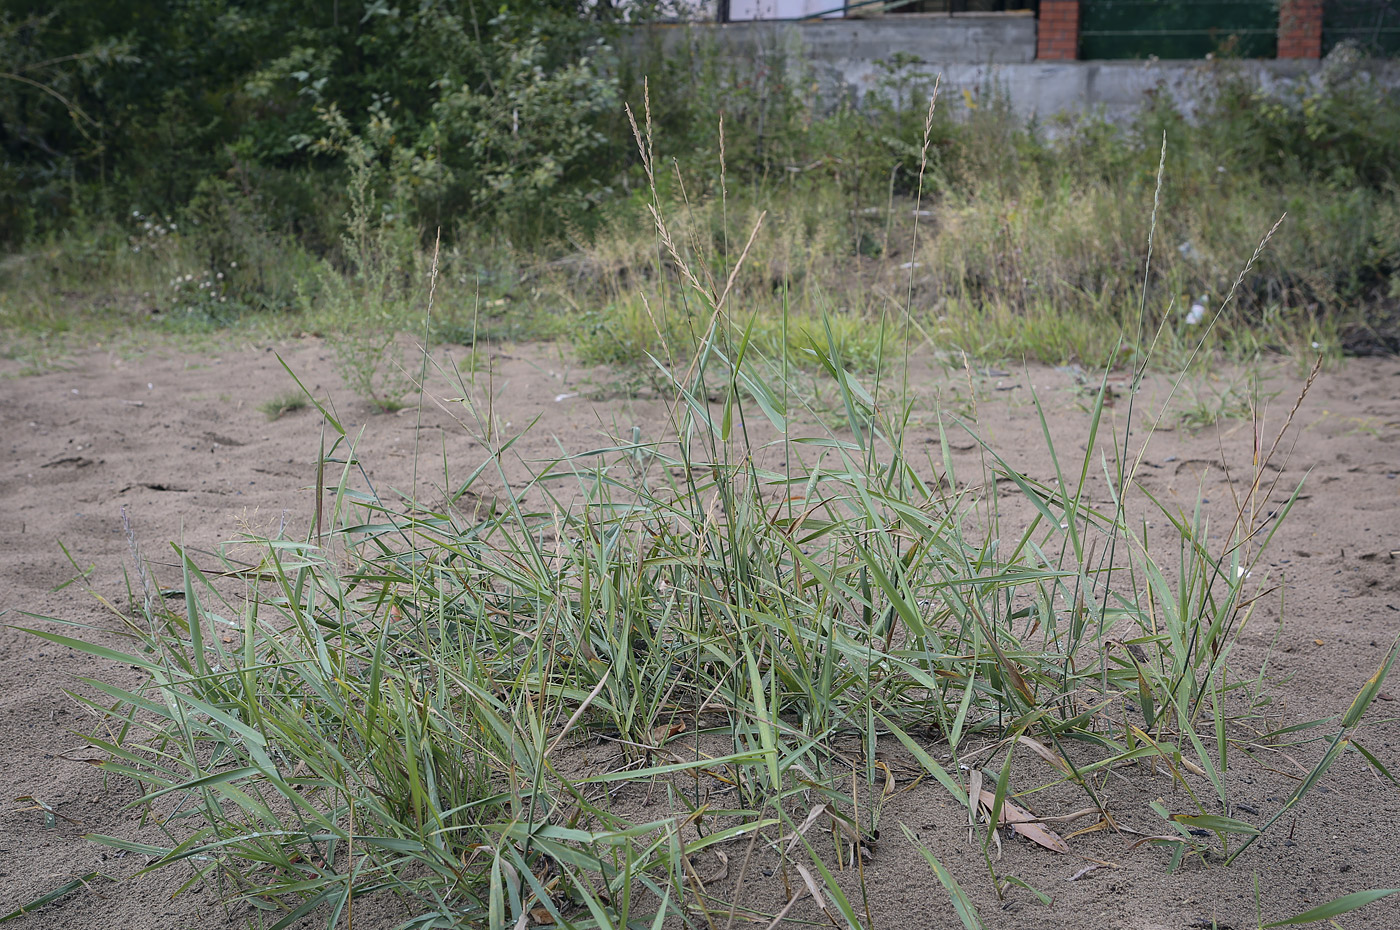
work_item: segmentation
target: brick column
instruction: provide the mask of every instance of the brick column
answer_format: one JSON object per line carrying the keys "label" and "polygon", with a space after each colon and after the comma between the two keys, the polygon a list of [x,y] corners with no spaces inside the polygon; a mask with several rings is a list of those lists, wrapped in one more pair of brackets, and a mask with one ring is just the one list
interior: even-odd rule
{"label": "brick column", "polygon": [[1321,57],[1323,9],[1321,0],[1281,0],[1277,57],[1281,59],[1317,59]]}
{"label": "brick column", "polygon": [[1040,0],[1037,30],[1037,60],[1075,60],[1078,56],[1079,26],[1080,22],[1080,0]]}

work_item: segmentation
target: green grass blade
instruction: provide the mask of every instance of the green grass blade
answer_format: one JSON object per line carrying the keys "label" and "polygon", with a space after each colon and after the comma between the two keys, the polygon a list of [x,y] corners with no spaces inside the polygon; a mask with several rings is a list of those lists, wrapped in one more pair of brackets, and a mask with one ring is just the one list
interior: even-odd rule
{"label": "green grass blade", "polygon": [[949,895],[955,912],[966,930],[986,930],[986,926],[981,919],[975,907],[965,892],[943,865],[906,825],[901,823],[901,828],[906,836],[925,859]]}
{"label": "green grass blade", "polygon": [[1327,920],[1358,909],[1400,891],[1400,889],[1375,889],[1350,893],[1287,919],[1264,924],[1263,929],[1298,925]]}
{"label": "green grass blade", "polygon": [[1356,726],[1377,697],[1395,660],[1400,647],[1400,637],[1393,643],[1381,665],[1359,691],[1342,720],[1342,726],[1348,730]]}
{"label": "green grass blade", "polygon": [[967,793],[950,774],[904,731],[884,716],[877,714],[877,719],[896,736],[905,747],[950,793],[960,805],[965,806],[969,803]]}
{"label": "green grass blade", "polygon": [[0,917],[0,925],[24,916],[74,891],[87,886],[93,880],[99,878],[107,878],[102,873],[90,872],[85,875],[61,885],[5,915]]}

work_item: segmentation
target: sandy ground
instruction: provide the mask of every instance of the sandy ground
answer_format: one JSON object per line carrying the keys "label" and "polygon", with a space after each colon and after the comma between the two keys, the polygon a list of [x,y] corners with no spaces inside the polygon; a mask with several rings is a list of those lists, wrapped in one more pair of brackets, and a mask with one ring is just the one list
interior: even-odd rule
{"label": "sandy ground", "polygon": [[[121,511],[163,584],[176,581],[168,540],[205,550],[251,526],[308,525],[320,426],[315,411],[300,411],[270,422],[257,405],[293,385],[268,346],[194,355],[157,344],[143,351],[88,352],[45,374],[24,375],[16,362],[0,362],[0,578],[0,701],[0,915],[89,871],[124,879],[145,863],[85,841],[87,832],[154,838],[124,806],[134,789],[87,764],[79,734],[92,721],[66,692],[84,676],[134,683],[131,672],[48,644],[13,627],[64,628],[52,618],[91,626],[98,641],[118,646],[119,620],[77,582],[62,543],[94,589],[121,606],[131,557]],[[1257,926],[1255,890],[1266,923],[1355,890],[1400,886],[1400,789],[1374,775],[1352,752],[1288,819],[1229,870],[1191,866],[1169,875],[1164,852],[1102,833],[1075,839],[1073,856],[1059,856],[1020,841],[1009,842],[999,867],[1054,896],[1049,908],[1017,888],[996,900],[978,847],[968,845],[965,812],[928,785],[902,792],[886,809],[887,833],[865,870],[875,927],[955,927],[947,896],[895,827],[897,819],[914,828],[968,889],[988,927],[1088,927],[1127,930]],[[1237,666],[1269,659],[1282,722],[1342,711],[1383,656],[1400,624],[1400,361],[1364,359],[1324,373],[1298,414],[1298,443],[1288,467],[1291,478],[1307,477],[1304,495],[1274,542],[1269,560],[1286,581],[1284,610],[1274,598],[1244,635]],[[617,398],[605,372],[572,367],[559,347],[508,348],[493,361],[497,417],[518,427],[541,417],[519,448],[527,460],[595,446],[613,430],[658,427],[658,404]],[[14,923],[21,930],[93,926],[161,930],[246,926],[248,910],[224,905],[212,889],[171,896],[187,875],[172,870],[116,883],[96,883]],[[980,431],[1017,467],[1041,479],[1052,474],[1027,388],[1035,385],[1061,447],[1077,451],[1087,428],[1085,401],[1071,372],[1036,368],[974,377]],[[1217,514],[1228,513],[1230,491],[1222,463],[1246,474],[1253,444],[1248,422],[1233,420],[1216,427],[1159,433],[1148,451],[1144,484],[1165,499],[1189,508],[1201,492]],[[310,387],[335,397],[347,426],[366,428],[362,452],[380,486],[410,487],[418,413],[374,414],[343,389],[324,344],[310,338],[276,347]],[[1291,759],[1275,756],[1267,767],[1241,760],[1231,776],[1235,798],[1265,817],[1281,806],[1300,770]],[[463,472],[481,460],[482,450],[440,407],[425,405],[421,428],[425,446]],[[1361,738],[1393,771],[1400,771],[1399,679],[1389,684]],[[1110,779],[1105,795],[1126,822],[1149,825],[1146,803],[1173,790],[1168,780]],[[1269,375],[1275,429],[1302,382],[1296,365],[1280,363]],[[1343,927],[1400,928],[1400,895],[1339,920]],[[776,911],[785,899],[776,879],[752,880],[746,903]],[[969,400],[963,374],[928,376],[924,392]],[[1085,856],[1115,864],[1071,881],[1090,861]],[[1307,764],[1321,751],[1315,744],[1298,749],[1297,764]],[[1157,381],[1142,396],[1159,403],[1166,389]],[[1193,387],[1204,397],[1226,381]],[[820,915],[804,906],[793,913],[809,920]],[[377,926],[366,912],[355,925]],[[52,807],[50,818],[30,798]]]}

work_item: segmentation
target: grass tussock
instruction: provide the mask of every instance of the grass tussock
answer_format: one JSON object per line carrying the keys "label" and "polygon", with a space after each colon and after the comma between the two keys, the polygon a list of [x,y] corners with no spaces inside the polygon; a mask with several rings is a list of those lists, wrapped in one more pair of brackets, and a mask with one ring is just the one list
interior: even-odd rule
{"label": "grass tussock", "polygon": [[270,420],[275,420],[287,415],[307,408],[309,404],[304,394],[299,391],[286,391],[278,394],[259,405],[258,409]]}

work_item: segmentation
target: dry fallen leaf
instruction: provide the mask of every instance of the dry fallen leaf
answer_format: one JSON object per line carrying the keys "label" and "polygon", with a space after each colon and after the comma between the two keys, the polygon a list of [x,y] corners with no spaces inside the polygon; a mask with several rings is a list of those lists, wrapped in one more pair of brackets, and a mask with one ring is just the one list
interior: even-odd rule
{"label": "dry fallen leaf", "polygon": [[824,913],[834,922],[835,916],[816,882],[810,872],[801,863],[794,863],[795,867],[799,873],[809,893]]}
{"label": "dry fallen leaf", "polygon": [[[1007,825],[1027,839],[1045,848],[1064,854],[1070,853],[1070,848],[1059,835],[1039,824],[1036,817],[1027,810],[1005,798],[1001,811],[1001,823]],[[979,793],[979,801],[989,814],[995,803],[995,793],[984,789]]]}
{"label": "dry fallen leaf", "polygon": [[1183,757],[1179,761],[1179,765],[1194,774],[1203,777],[1207,776],[1205,770],[1195,763],[1190,760]]}
{"label": "dry fallen leaf", "polygon": [[885,778],[882,796],[887,797],[895,793],[897,787],[895,777],[887,764],[883,761],[877,761],[876,767],[884,771]]}
{"label": "dry fallen leaf", "polygon": [[[979,799],[982,792],[983,773],[981,769],[975,768],[970,771],[968,797],[975,797]],[[971,841],[979,819],[977,808],[969,803],[968,817],[969,831],[969,843]]]}
{"label": "dry fallen leaf", "polygon": [[800,839],[827,809],[827,804],[820,803],[811,809],[803,822],[794,832],[785,851],[790,854],[797,845]]}
{"label": "dry fallen leaf", "polygon": [[1115,826],[1106,819],[1101,819],[1091,825],[1074,831],[1067,835],[1068,838],[1073,838],[1078,836],[1110,829]]}
{"label": "dry fallen leaf", "polygon": [[1071,774],[1070,767],[1060,755],[1042,743],[1026,735],[1022,735],[1017,738],[1019,743],[1030,749],[1038,756],[1052,766],[1065,774]]}
{"label": "dry fallen leaf", "polygon": [[728,877],[729,871],[729,862],[727,854],[717,850],[713,850],[720,863],[717,869],[709,875],[702,877],[701,882],[706,885],[712,884],[723,880]]}
{"label": "dry fallen leaf", "polygon": [[535,925],[540,926],[552,925],[556,922],[548,910],[543,907],[535,907],[530,910],[529,914],[531,919]]}
{"label": "dry fallen leaf", "polygon": [[1097,871],[1107,868],[1117,868],[1106,863],[1095,861],[1080,869],[1070,876],[1065,879],[1069,882],[1075,882]]}
{"label": "dry fallen leaf", "polygon": [[846,841],[856,845],[867,841],[860,836],[852,823],[823,802],[812,808],[803,822],[793,833],[787,846],[787,852],[791,853],[813,824],[824,815],[828,818],[833,831],[843,834]]}
{"label": "dry fallen leaf", "polygon": [[662,724],[654,727],[651,733],[652,739],[654,745],[660,745],[670,738],[677,735],[684,733],[686,729],[686,725],[684,721],[677,721],[669,724]]}

